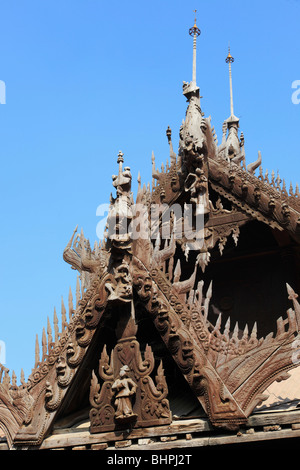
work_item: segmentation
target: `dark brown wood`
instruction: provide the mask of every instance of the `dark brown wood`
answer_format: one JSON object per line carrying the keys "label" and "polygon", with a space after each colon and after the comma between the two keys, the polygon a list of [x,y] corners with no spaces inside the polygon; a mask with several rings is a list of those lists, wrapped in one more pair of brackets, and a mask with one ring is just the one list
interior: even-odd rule
{"label": "dark brown wood", "polygon": [[[55,310],[53,333],[49,320],[42,336],[41,353],[37,342],[34,368],[27,382],[23,378],[19,387],[3,366],[0,370],[0,428],[4,431],[9,448],[37,447],[105,448],[112,435],[125,448],[135,448],[132,439],[163,438],[151,448],[180,447],[268,439],[272,428],[290,420],[286,416],[252,415],[253,411],[266,397],[265,391],[273,382],[287,379],[289,370],[299,366],[298,343],[300,328],[299,279],[300,206],[298,188],[287,191],[284,181],[262,172],[260,153],[256,162],[246,165],[243,133],[239,134],[239,119],[232,115],[224,122],[222,140],[219,146],[209,118],[205,118],[201,109],[199,88],[193,83],[184,83],[183,92],[188,102],[185,120],[180,128],[178,156],[173,150],[170,127],[167,132],[171,160],[159,171],[152,156],[152,188],[139,184],[135,202],[131,190],[132,176],[130,168],[125,166],[122,151],[118,155],[118,173],[111,178],[116,194],[111,199],[104,240],[92,247],[82,231],[75,229],[62,256],[78,274],[75,306],[71,292],[69,298],[69,321],[63,301],[61,308],[61,329]],[[180,374],[179,392],[187,390],[208,418],[190,426],[176,423],[172,414],[172,381],[175,371]],[[89,431],[61,437],[54,429],[56,421],[67,419],[68,412],[79,415],[89,406]],[[194,438],[192,434],[203,430],[210,432],[225,428],[231,436]],[[258,422],[267,429],[262,433],[233,434]],[[299,429],[284,431],[273,428],[272,438],[290,436]],[[183,433],[190,434],[185,443],[175,435]]]}

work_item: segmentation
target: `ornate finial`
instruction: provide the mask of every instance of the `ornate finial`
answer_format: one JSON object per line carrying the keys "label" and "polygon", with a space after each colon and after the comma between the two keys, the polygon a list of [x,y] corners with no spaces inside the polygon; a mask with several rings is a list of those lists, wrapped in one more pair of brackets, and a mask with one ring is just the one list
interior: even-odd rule
{"label": "ornate finial", "polygon": [[229,64],[229,73],[230,91],[230,100],[231,116],[234,116],[233,105],[233,97],[232,84],[232,80],[231,65],[234,61],[234,59],[231,55],[230,50],[230,44],[228,47],[228,54],[225,60],[225,62]]}
{"label": "ornate finial", "polygon": [[119,150],[117,162],[119,164],[124,162],[123,155],[124,155],[121,150],[120,152]]}
{"label": "ornate finial", "polygon": [[118,157],[117,162],[119,166],[119,177],[121,177],[122,173],[122,165],[124,161],[123,155],[124,155],[121,150],[120,150],[118,154]]}
{"label": "ornate finial", "polygon": [[196,22],[196,14],[197,10],[194,10],[195,14],[194,26],[193,27],[189,29],[189,34],[192,36],[196,35],[196,37],[200,35],[201,34],[201,30],[197,27]]}
{"label": "ornate finial", "polygon": [[228,46],[228,54],[225,60],[226,63],[232,63],[234,62],[234,58],[231,56],[230,49],[230,43]]}
{"label": "ornate finial", "polygon": [[194,10],[195,12],[195,20],[194,25],[193,27],[189,29],[189,33],[192,37],[193,35],[193,78],[192,80],[195,85],[196,83],[196,44],[197,38],[201,33],[200,29],[197,27],[196,22],[196,11],[198,10]]}
{"label": "ornate finial", "polygon": [[168,127],[166,131],[166,134],[169,144],[171,140],[171,136],[172,132],[169,126]]}

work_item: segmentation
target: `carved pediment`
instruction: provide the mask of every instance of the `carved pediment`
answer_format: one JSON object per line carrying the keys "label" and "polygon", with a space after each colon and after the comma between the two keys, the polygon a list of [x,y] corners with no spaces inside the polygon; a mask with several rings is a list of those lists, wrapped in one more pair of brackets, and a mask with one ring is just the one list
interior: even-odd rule
{"label": "carved pediment", "polygon": [[[174,150],[169,126],[166,133],[170,150],[169,160],[158,169],[152,154],[152,188],[141,185],[140,175],[135,202],[131,191],[132,175],[129,167],[124,165],[123,152],[118,153],[118,174],[112,176],[112,184],[116,192],[111,198],[103,240],[93,246],[76,227],[63,253],[63,259],[78,272],[75,307],[71,292],[69,299],[69,320],[62,301],[60,329],[55,309],[54,316],[54,335],[49,321],[43,332],[41,355],[37,341],[35,364],[27,383],[22,378],[20,387],[4,367],[0,366],[0,428],[5,432],[10,448],[40,446],[58,419],[74,409],[81,411],[83,406],[88,407],[90,423],[89,433],[114,432],[170,424],[173,420],[167,373],[176,370],[188,390],[202,408],[213,426],[234,430],[245,424],[256,406],[265,398],[264,392],[273,381],[287,379],[289,370],[299,365],[298,349],[300,334],[299,275],[300,208],[298,187],[288,189],[279,176],[263,174],[261,152],[253,163],[246,164],[244,136],[239,130],[239,120],[233,113],[233,102],[230,117],[224,122],[222,140],[220,146],[210,117],[206,117],[200,106],[200,89],[196,84],[195,63],[193,63],[193,81],[183,85],[183,93],[188,102],[185,119],[180,127],[178,155]],[[142,329],[140,315],[146,317],[156,336],[150,345],[151,330]],[[275,320],[277,328],[260,335],[260,320],[266,330]],[[260,270],[269,274],[272,289],[267,289]],[[266,270],[263,256],[272,261]],[[263,283],[258,301],[257,284]],[[192,34],[201,34],[195,23]],[[226,60],[230,65],[234,58],[229,54]],[[240,299],[233,309],[234,295]]]}

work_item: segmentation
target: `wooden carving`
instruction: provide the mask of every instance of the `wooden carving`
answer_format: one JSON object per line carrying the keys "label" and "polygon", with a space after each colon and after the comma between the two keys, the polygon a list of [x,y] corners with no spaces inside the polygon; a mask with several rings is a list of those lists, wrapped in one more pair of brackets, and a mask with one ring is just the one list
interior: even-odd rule
{"label": "wooden carving", "polygon": [[5,366],[0,365],[0,427],[4,432],[7,438],[8,444],[11,448],[13,440],[20,426],[23,422],[30,423],[32,416],[32,411],[33,399],[28,391],[23,376],[22,379],[22,384],[19,388],[16,383],[16,377],[14,373],[10,384],[9,370],[4,367]]}
{"label": "wooden carving", "polygon": [[[111,197],[104,240],[91,247],[82,230],[79,234],[76,227],[63,253],[64,260],[79,272],[75,307],[71,292],[69,300],[69,321],[62,301],[60,328],[54,311],[54,334],[49,322],[42,336],[42,355],[37,342],[35,365],[29,378],[17,386],[14,374],[11,381],[7,369],[0,367],[0,428],[5,432],[10,447],[35,446],[40,445],[68,398],[69,393],[94,351],[101,352],[98,369],[94,371],[95,363],[90,364],[91,378],[89,393],[91,433],[169,424],[172,420],[166,379],[162,362],[158,363],[150,346],[142,347],[148,340],[138,341],[135,306],[142,306],[143,311],[153,323],[156,333],[214,426],[235,430],[245,422],[254,409],[265,397],[264,392],[273,381],[287,379],[289,370],[300,365],[295,343],[300,337],[300,307],[296,292],[287,284],[287,294],[292,306],[286,311],[273,312],[277,319],[277,331],[260,337],[256,334],[259,320],[253,312],[255,322],[250,332],[247,324],[241,332],[238,324],[222,312],[214,322],[208,314],[216,283],[214,279],[205,277],[214,256],[224,257],[230,240],[234,241],[227,253],[227,262],[230,267],[230,257],[239,247],[242,231],[255,221],[260,223],[289,240],[290,246],[298,250],[300,239],[300,208],[299,189],[287,188],[279,176],[262,172],[260,152],[256,161],[247,165],[244,144],[244,135],[239,133],[239,120],[232,116],[224,122],[222,141],[219,146],[210,118],[205,118],[201,109],[199,88],[193,83],[184,83],[183,92],[188,101],[186,116],[180,129],[178,156],[174,151],[169,127],[167,133],[171,159],[159,171],[152,156],[152,188],[141,185],[140,176],[135,203],[131,191],[132,175],[129,167],[123,167],[124,159],[121,151],[118,155],[118,174],[112,177],[116,195]],[[97,344],[104,321],[109,321],[115,336],[109,347]],[[139,226],[139,237],[134,231]],[[183,259],[187,267],[183,270]],[[242,308],[239,316],[243,320]]]}
{"label": "wooden carving", "polygon": [[130,371],[129,366],[125,365],[120,368],[119,376],[116,380],[112,385],[112,390],[114,394],[114,402],[116,407],[115,418],[116,422],[123,424],[134,421],[137,416],[133,411],[132,406],[132,401],[136,393],[137,385],[129,376]]}
{"label": "wooden carving", "polygon": [[155,365],[151,347],[146,346],[143,360],[138,341],[135,339],[136,326],[131,318],[125,332],[119,340],[109,358],[105,346],[102,352],[98,371],[99,377],[103,382],[101,386],[95,373],[92,373],[90,393],[90,402],[91,406],[90,417],[91,424],[90,432],[94,433],[131,427],[142,427],[163,424],[168,424],[172,421],[167,398],[168,390],[161,362],[157,369],[157,374],[154,382],[151,376]]}
{"label": "wooden carving", "polygon": [[[189,240],[182,237],[176,240],[154,243],[153,255],[146,259],[143,255],[143,248],[135,249],[133,282],[137,293],[146,306],[165,344],[214,425],[229,428],[233,428],[244,422],[255,407],[264,397],[262,393],[272,381],[287,377],[286,370],[297,366],[292,359],[294,339],[299,333],[299,324],[296,320],[296,298],[292,296],[295,310],[288,310],[286,321],[279,316],[277,334],[258,339],[255,326],[250,334],[246,325],[241,337],[236,324],[231,331],[229,318],[223,331],[221,327],[221,316],[214,325],[208,319],[208,310],[213,288],[212,282],[204,298],[199,266],[203,272],[209,263],[211,250],[217,245],[222,256],[229,235],[238,246],[240,228],[252,220],[259,220],[270,226],[281,230],[284,226],[296,240],[299,213],[283,202],[287,195],[254,176],[254,171],[262,163],[260,154],[257,162],[248,166],[246,171],[244,147],[244,137],[238,138],[236,123],[227,123],[230,129],[228,138],[218,152],[209,120],[203,120],[196,90],[191,95],[187,86],[184,92],[190,100],[186,119],[180,131],[181,138],[178,159],[173,155],[171,166],[161,172],[156,172],[155,178],[158,183],[152,193],[152,200],[159,203],[159,195],[164,194],[164,202],[170,206],[176,202],[197,204],[203,197],[202,177],[207,175],[209,183],[206,187],[204,207],[209,207],[204,219],[202,246],[197,253],[194,269],[190,268],[190,277],[185,274],[182,281],[178,249],[182,250],[187,260],[189,256]],[[220,196],[215,205],[210,201],[209,187]],[[231,203],[231,209],[224,209],[220,197]],[[149,242],[144,241],[144,250],[149,250]],[[171,175],[176,167],[178,179]],[[197,189],[197,174],[199,179],[199,193]],[[177,227],[182,221],[176,219]],[[169,144],[171,134],[169,129],[168,136]],[[175,225],[174,233],[178,232]]]}

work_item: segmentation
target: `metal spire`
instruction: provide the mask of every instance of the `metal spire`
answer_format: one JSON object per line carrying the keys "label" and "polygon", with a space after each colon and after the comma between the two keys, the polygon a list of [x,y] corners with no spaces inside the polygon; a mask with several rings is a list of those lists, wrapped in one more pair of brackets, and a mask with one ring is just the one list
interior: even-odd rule
{"label": "metal spire", "polygon": [[230,52],[230,44],[228,47],[228,54],[225,60],[225,62],[229,64],[229,74],[230,92],[230,102],[231,116],[234,116],[233,104],[233,100],[232,81],[232,76],[231,65],[234,61],[234,59],[231,55]]}
{"label": "metal spire", "polygon": [[195,14],[195,18],[194,25],[193,27],[189,29],[189,32],[190,36],[193,36],[193,70],[192,81],[196,86],[196,46],[197,38],[201,33],[200,29],[197,27],[196,22],[196,14],[197,10],[194,10]]}

